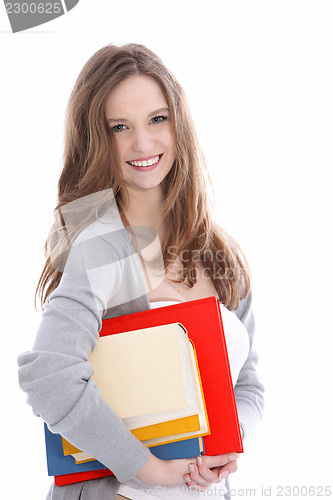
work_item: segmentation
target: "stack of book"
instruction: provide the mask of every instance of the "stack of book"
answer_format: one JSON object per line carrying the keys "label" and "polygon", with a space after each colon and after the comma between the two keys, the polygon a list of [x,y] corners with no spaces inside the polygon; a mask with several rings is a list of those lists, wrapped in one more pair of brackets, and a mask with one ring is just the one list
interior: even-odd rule
{"label": "stack of book", "polygon": [[[148,447],[155,456],[162,459],[186,458],[195,457],[203,453],[211,455],[243,451],[230,370],[219,303],[215,296],[104,320],[97,345],[89,359],[94,369],[93,378],[106,402],[115,410],[129,430]],[[53,476],[58,486],[113,474],[104,465],[74,446],[59,435],[52,434],[45,424],[45,433],[48,468],[48,473]]]}

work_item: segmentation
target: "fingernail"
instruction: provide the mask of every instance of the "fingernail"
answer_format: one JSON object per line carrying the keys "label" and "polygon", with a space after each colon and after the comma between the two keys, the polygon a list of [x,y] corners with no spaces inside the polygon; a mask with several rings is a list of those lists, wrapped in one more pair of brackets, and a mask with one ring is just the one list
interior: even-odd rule
{"label": "fingernail", "polygon": [[228,476],[229,472],[227,471],[223,471],[219,476],[220,479],[224,479]]}
{"label": "fingernail", "polygon": [[199,466],[202,465],[202,460],[200,456],[198,457],[197,458],[197,462]]}
{"label": "fingernail", "polygon": [[188,477],[185,478],[186,483],[191,483],[191,479]]}
{"label": "fingernail", "polygon": [[195,469],[193,465],[191,464],[190,463],[189,468],[190,472],[194,472]]}
{"label": "fingernail", "polygon": [[236,453],[232,453],[234,454],[229,455],[229,460],[231,461],[236,460],[240,458],[240,454]]}

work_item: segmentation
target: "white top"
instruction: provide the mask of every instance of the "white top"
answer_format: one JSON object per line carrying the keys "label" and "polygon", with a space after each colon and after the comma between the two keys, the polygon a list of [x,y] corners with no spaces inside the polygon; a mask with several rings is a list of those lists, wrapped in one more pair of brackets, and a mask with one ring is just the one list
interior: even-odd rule
{"label": "white top", "polygon": [[[145,498],[152,500],[179,500],[180,497],[201,498],[208,496],[217,496],[222,498],[226,492],[224,481],[212,484],[210,488],[202,492],[191,490],[184,484],[176,487],[154,487],[146,484],[135,478],[133,478],[121,484],[117,493],[133,500],[141,500]],[[246,360],[249,353],[250,343],[248,333],[245,327],[235,314],[227,309],[223,304],[220,304],[223,324],[229,359],[231,373],[234,387],[236,384],[239,373]],[[155,302],[150,302],[150,307],[153,308],[161,307],[179,303],[178,301],[157,301]]]}

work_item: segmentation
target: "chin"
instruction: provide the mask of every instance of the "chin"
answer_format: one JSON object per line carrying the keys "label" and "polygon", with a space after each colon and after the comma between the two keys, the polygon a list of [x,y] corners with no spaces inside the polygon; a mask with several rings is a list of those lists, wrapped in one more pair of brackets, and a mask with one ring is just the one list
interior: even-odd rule
{"label": "chin", "polygon": [[125,181],[127,187],[132,189],[139,190],[149,190],[153,189],[160,188],[163,181],[163,179],[159,180],[148,180],[147,178],[146,182],[142,181],[142,182],[135,181],[128,179],[129,180]]}

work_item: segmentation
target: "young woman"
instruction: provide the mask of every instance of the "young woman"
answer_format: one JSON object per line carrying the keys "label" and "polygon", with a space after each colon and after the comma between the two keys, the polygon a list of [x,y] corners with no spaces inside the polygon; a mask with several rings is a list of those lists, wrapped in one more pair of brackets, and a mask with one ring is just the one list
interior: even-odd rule
{"label": "young woman", "polygon": [[180,85],[155,54],[142,45],[131,44],[120,47],[109,45],[94,54],[81,71],[70,97],[67,114],[64,165],[59,182],[59,198],[55,213],[56,221],[46,245],[47,260],[37,290],[44,306],[40,327],[32,351],[19,356],[20,383],[35,413],[41,416],[53,432],[59,433],[111,469],[116,476],[60,487],[51,487],[48,498],[71,499],[141,498],[144,493],[150,498],[175,498],[181,496],[200,496],[205,489],[218,488],[220,496],[224,495],[224,479],[237,468],[237,454],[166,461],[158,459],[129,432],[113,409],[105,403],[92,381],[92,368],[87,359],[95,347],[102,319],[174,303],[212,296],[219,297],[225,329],[242,435],[245,439],[254,429],[261,417],[263,402],[263,387],[256,373],[257,356],[253,346],[254,323],[251,308],[250,279],[245,259],[236,243],[213,222],[209,210],[205,186],[206,170],[184,95]]}

